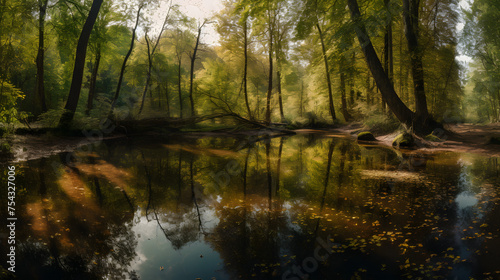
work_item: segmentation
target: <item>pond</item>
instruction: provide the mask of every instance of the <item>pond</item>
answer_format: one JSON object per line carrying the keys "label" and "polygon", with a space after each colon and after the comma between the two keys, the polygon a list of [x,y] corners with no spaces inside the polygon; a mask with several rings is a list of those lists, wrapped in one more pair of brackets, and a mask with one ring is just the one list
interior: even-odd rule
{"label": "pond", "polygon": [[[0,195],[3,206],[7,204],[8,165],[16,166],[15,229],[15,267],[17,279],[351,279],[500,279],[500,238],[500,166],[497,159],[482,155],[446,152],[424,154],[413,151],[400,151],[385,147],[360,145],[354,141],[333,135],[302,134],[288,137],[217,138],[213,137],[165,139],[118,139],[85,146],[72,153],[63,153],[46,158],[0,165],[3,190]],[[5,271],[8,267],[8,228],[0,229],[2,244],[1,261]],[[6,205],[0,209],[1,220],[9,218]]]}

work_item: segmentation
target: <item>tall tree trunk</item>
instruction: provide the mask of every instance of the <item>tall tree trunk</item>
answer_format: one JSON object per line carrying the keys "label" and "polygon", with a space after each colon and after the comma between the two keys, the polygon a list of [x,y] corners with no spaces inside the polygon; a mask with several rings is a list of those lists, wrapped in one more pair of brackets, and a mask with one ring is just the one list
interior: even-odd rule
{"label": "tall tree trunk", "polygon": [[371,105],[371,99],[372,95],[370,79],[370,74],[369,69],[366,76],[365,84],[366,96],[366,103],[367,105]]}
{"label": "tall tree trunk", "polygon": [[248,73],[248,30],[247,21],[245,18],[244,27],[244,70],[243,81],[244,91],[245,103],[247,110],[248,117],[252,120],[253,118],[249,104],[248,95],[247,77]]}
{"label": "tall tree trunk", "polygon": [[303,103],[304,87],[304,82],[302,79],[301,84],[300,98],[299,111],[300,117],[303,117]]}
{"label": "tall tree trunk", "polygon": [[269,40],[269,47],[268,51],[269,59],[269,75],[268,86],[266,102],[266,106],[265,121],[267,125],[270,125],[271,121],[271,110],[270,106],[272,93],[273,81],[273,60],[272,56],[273,52],[273,29],[270,23]]}
{"label": "tall tree trunk", "polygon": [[[153,58],[160,41],[162,34],[165,29],[166,24],[167,25],[171,9],[172,9],[172,2],[170,2],[170,5],[167,12],[162,26],[155,43],[153,47],[151,49],[150,42],[148,39],[147,33],[146,31],[145,38],[147,44],[148,58],[148,69],[146,77],[146,83],[144,91],[142,97],[141,105],[138,113],[141,114],[142,110],[143,110],[146,94],[151,85],[151,79],[152,73],[151,75],[152,68]],[[151,104],[153,104],[153,97],[151,91],[150,92]]]}
{"label": "tall tree trunk", "polygon": [[37,84],[36,91],[36,96],[35,100],[38,99],[37,105],[35,106],[39,107],[42,113],[47,111],[45,96],[44,77],[44,32],[46,12],[48,0],[38,0],[39,12],[39,40],[38,51],[36,59],[37,70],[36,83]]}
{"label": "tall tree trunk", "polygon": [[182,61],[182,54],[178,52],[177,54],[178,64],[178,95],[179,99],[180,117],[182,120],[183,116],[183,110],[182,95],[181,74],[182,67],[181,69]]}
{"label": "tall tree trunk", "polygon": [[412,124],[414,114],[401,100],[394,90],[394,89],[388,76],[385,72],[372,44],[370,38],[368,37],[366,29],[361,17],[357,0],[349,0],[347,1],[351,14],[351,19],[355,22],[356,26],[355,30],[358,38],[359,43],[362,48],[368,66],[377,85],[380,90],[383,97],[392,111],[401,122],[411,126]]}
{"label": "tall tree trunk", "polygon": [[349,78],[349,94],[350,104],[349,104],[351,108],[354,106],[355,99],[356,99],[355,95],[354,84],[354,79],[355,63],[356,61],[354,48],[353,48],[350,65]]}
{"label": "tall tree trunk", "polygon": [[261,110],[260,105],[261,107],[260,102],[259,90],[258,85],[255,85],[256,89],[257,102],[256,106],[257,110],[257,119],[260,120],[260,112]]}
{"label": "tall tree trunk", "polygon": [[143,109],[146,95],[148,90],[150,86],[151,80],[152,60],[152,56],[154,51],[155,50],[151,51],[150,43],[147,33],[145,35],[146,45],[147,43],[148,61],[148,70],[146,76],[146,82],[144,90],[142,95],[142,99],[140,108],[138,113],[141,114],[141,113]]}
{"label": "tall tree trunk", "polygon": [[281,78],[281,73],[278,69],[277,73],[278,93],[279,105],[281,122],[284,122],[285,120],[283,108],[282,95]]}
{"label": "tall tree trunk", "polygon": [[[393,74],[393,51],[392,28],[392,18],[388,18],[384,36],[384,69],[390,80],[394,87]],[[384,4],[388,14],[390,13],[389,8],[389,0],[384,0]],[[386,101],[382,97],[382,109],[385,114],[386,111]]]}
{"label": "tall tree trunk", "polygon": [[132,31],[132,37],[129,49],[125,57],[120,70],[120,73],[116,90],[113,99],[111,103],[111,106],[108,118],[113,120],[113,110],[116,105],[116,103],[118,99],[125,70],[127,62],[133,50],[136,34],[136,29],[137,29],[140,16],[140,12],[143,6],[141,5],[140,5],[137,12],[135,25]]}
{"label": "tall tree trunk", "polygon": [[61,117],[58,126],[63,128],[68,127],[73,119],[77,106],[81,90],[87,47],[90,35],[99,12],[103,0],[94,0],[87,18],[82,29],[78,42],[76,51],[75,62],[69,96],[64,109],[66,110]]}
{"label": "tall tree trunk", "polygon": [[323,36],[319,23],[317,23],[316,26],[317,27],[321,43],[322,49],[322,53],[325,66],[325,71],[328,89],[329,103],[329,108],[330,114],[332,118],[332,122],[336,120],[335,108],[334,107],[333,101],[333,97],[331,81],[329,68],[325,45],[324,42]]}
{"label": "tall tree trunk", "polygon": [[170,119],[170,99],[169,95],[170,95],[169,89],[168,76],[165,80],[165,92],[167,111],[167,115]]}
{"label": "tall tree trunk", "polygon": [[205,23],[205,22],[200,26],[199,25],[198,30],[196,42],[191,58],[190,79],[189,97],[190,101],[191,109],[191,116],[195,116],[196,115],[194,102],[193,95],[193,89],[194,69],[195,61],[198,48],[202,29]]}
{"label": "tall tree trunk", "polygon": [[[435,128],[442,128],[442,125],[436,122],[431,118],[420,119],[416,120],[415,118],[415,114],[404,104],[396,93],[392,84],[388,76],[385,72],[368,35],[367,36],[366,28],[362,20],[357,0],[347,0],[348,6],[351,13],[351,17],[357,26],[355,28],[359,43],[362,48],[367,64],[380,91],[387,104],[391,110],[400,121],[410,127],[414,127],[416,132],[420,134],[425,134],[430,132]],[[425,95],[423,97],[425,100]]]}
{"label": "tall tree trunk", "polygon": [[93,107],[93,101],[95,97],[96,89],[96,83],[101,56],[101,50],[100,46],[98,46],[96,51],[96,55],[94,64],[92,66],[92,70],[89,88],[88,98],[87,103],[87,107],[85,112],[87,116],[90,114],[90,111]]}
{"label": "tall tree trunk", "polygon": [[416,109],[415,113],[417,118],[422,121],[428,118],[428,112],[424,84],[424,73],[422,59],[423,52],[421,48],[418,44],[419,30],[418,26],[419,10],[419,4],[420,0],[403,0],[403,12],[405,27],[405,31],[408,45],[408,49],[410,53],[411,68],[413,79],[414,93],[416,105]]}
{"label": "tall tree trunk", "polygon": [[346,93],[345,71],[346,71],[345,63],[345,59],[343,55],[340,59],[339,69],[340,75],[340,83],[341,101],[341,105],[342,113],[346,122],[350,121],[351,117],[349,113],[347,108]]}

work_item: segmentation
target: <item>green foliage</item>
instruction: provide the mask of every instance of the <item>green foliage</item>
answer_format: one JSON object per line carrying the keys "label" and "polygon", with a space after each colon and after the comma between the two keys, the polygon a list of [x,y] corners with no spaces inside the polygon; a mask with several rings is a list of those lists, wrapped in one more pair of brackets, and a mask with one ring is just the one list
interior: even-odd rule
{"label": "green foliage", "polygon": [[463,41],[466,50],[474,59],[474,63],[471,65],[473,70],[467,83],[468,95],[467,99],[469,111],[477,121],[500,121],[500,66],[498,62],[500,58],[500,44],[498,22],[498,16],[500,13],[500,4],[496,1],[475,0],[469,11],[465,11],[466,21],[463,34]]}
{"label": "green foliage", "polygon": [[9,143],[7,141],[1,140],[0,141],[0,152],[5,153],[9,153],[11,151],[11,147]]}
{"label": "green foliage", "polygon": [[39,123],[46,127],[52,128],[57,127],[59,121],[64,111],[64,109],[51,109],[46,112],[40,115],[39,115],[38,119]]}
{"label": "green foliage", "polygon": [[28,114],[25,112],[20,112],[17,107],[18,101],[24,99],[25,96],[23,94],[20,90],[10,83],[4,80],[0,79],[0,123],[9,124],[19,123],[19,121],[27,118]]}

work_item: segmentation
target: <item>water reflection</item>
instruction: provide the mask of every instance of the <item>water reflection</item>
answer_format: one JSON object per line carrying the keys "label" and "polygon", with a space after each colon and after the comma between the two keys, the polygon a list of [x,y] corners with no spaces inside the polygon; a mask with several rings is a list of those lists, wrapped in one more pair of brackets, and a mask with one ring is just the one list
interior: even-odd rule
{"label": "water reflection", "polygon": [[[67,154],[22,163],[18,168],[17,215],[19,220],[17,232],[18,251],[17,276],[22,279],[164,279],[306,279],[387,279],[415,278],[428,279],[480,279],[500,276],[494,260],[500,257],[498,237],[500,218],[498,203],[499,167],[497,160],[475,155],[444,153],[423,156],[375,147],[364,147],[345,139],[309,135],[267,139],[248,144],[245,139],[214,138],[170,140],[165,139],[104,142],[92,149],[93,153]],[[3,208],[0,213],[5,220],[6,214]],[[3,253],[1,260],[7,262]]]}

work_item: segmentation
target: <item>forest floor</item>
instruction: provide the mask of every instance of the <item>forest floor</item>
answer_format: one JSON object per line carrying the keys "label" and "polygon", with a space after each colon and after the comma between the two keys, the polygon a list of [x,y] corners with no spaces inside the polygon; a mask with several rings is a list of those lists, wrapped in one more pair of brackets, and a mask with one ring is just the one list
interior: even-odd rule
{"label": "forest floor", "polygon": [[[466,124],[454,124],[446,125],[447,134],[442,137],[444,141],[440,142],[429,142],[417,136],[417,145],[411,150],[426,153],[442,151],[478,153],[496,157],[500,157],[500,145],[489,143],[491,136],[500,136],[500,123],[486,125]],[[136,137],[117,134],[112,136],[98,137],[64,137],[49,135],[12,135],[10,140],[11,154],[9,158],[0,156],[0,162],[6,160],[22,161],[45,157],[62,152],[85,151],[84,147],[88,144],[99,141],[105,141],[120,138],[134,138]],[[161,137],[176,138],[227,137],[238,137],[243,138],[253,136],[261,137],[267,135],[274,137],[278,137],[284,134],[274,131],[261,132],[263,130],[247,130],[245,131],[205,131],[175,132]],[[331,129],[299,129],[292,131],[298,134],[319,134],[329,137],[349,138],[355,140],[358,132],[364,131],[362,123],[353,123]],[[401,132],[395,132],[387,134],[375,134],[377,142],[361,142],[364,145],[392,146],[392,140]]]}
{"label": "forest floor", "polygon": [[[487,154],[494,157],[500,157],[500,143],[494,144],[490,140],[493,136],[499,139],[500,135],[500,123],[496,123],[484,125],[463,123],[465,124],[445,124],[446,133],[442,138],[443,142],[433,142],[425,140],[417,136],[417,144],[414,149],[423,152],[449,151],[456,152],[463,152]],[[358,132],[363,131],[363,124],[350,124],[338,128],[332,131],[339,133],[349,135],[355,138]],[[392,133],[376,135],[377,141],[372,144],[387,146],[392,146],[392,141],[401,132],[394,132]]]}

